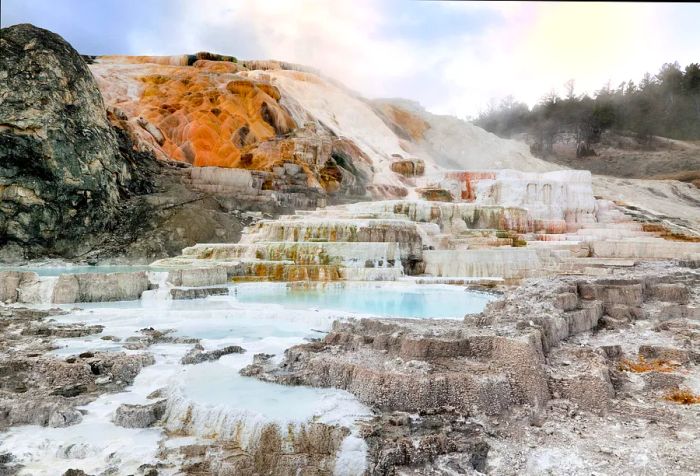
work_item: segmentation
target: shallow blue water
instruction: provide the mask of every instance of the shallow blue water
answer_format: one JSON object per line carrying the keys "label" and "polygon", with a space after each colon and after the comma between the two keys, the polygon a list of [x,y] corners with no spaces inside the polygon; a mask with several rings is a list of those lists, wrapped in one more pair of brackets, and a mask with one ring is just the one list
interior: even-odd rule
{"label": "shallow blue water", "polygon": [[15,271],[34,272],[41,276],[58,276],[62,274],[99,273],[116,273],[125,272],[148,271],[164,271],[167,269],[153,267],[146,265],[113,265],[99,266],[81,265],[79,266],[28,266],[0,267],[0,271]]}
{"label": "shallow blue water", "polygon": [[[282,283],[268,283],[240,283],[229,287],[229,295],[207,299],[204,305],[201,299],[180,301],[160,300],[141,300],[118,303],[80,303],[81,308],[110,308],[117,307],[128,309],[158,308],[162,311],[171,310],[224,310],[236,303],[275,304],[287,309],[314,309],[364,314],[381,317],[428,318],[461,318],[466,314],[479,313],[494,298],[491,294],[468,290],[459,286],[437,285],[419,285],[407,283],[379,282],[318,283],[307,286],[292,286]],[[140,267],[132,266],[86,267],[68,268],[39,268],[46,275],[76,272],[86,269],[95,272],[137,271]],[[142,267],[149,270],[154,268]]]}
{"label": "shallow blue water", "polygon": [[233,289],[234,295],[239,302],[279,304],[286,308],[297,309],[317,308],[353,312],[378,316],[421,318],[460,318],[467,314],[481,312],[487,303],[493,299],[492,295],[471,291],[467,291],[459,287],[450,288],[446,287],[373,285],[355,285],[350,284],[343,286],[334,286],[302,288],[279,286],[239,286]]}

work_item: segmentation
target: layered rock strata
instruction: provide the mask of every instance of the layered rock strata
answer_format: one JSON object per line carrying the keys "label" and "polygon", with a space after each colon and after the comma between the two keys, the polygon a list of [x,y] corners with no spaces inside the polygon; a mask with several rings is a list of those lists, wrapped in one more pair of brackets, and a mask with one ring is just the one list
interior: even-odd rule
{"label": "layered rock strata", "polygon": [[148,272],[143,271],[108,273],[65,273],[58,276],[40,276],[34,272],[12,271],[0,271],[0,301],[7,304],[19,303],[32,304],[61,304],[91,302],[132,301],[147,297],[159,299],[190,299],[201,298],[212,295],[224,295],[228,293],[227,285],[229,278],[225,267],[218,266],[188,269],[179,269],[168,272]]}
{"label": "layered rock strata", "polygon": [[181,468],[187,474],[210,474],[233,475],[258,474],[291,475],[300,473],[321,475],[342,474],[347,472],[349,468],[338,468],[336,458],[343,442],[347,436],[347,429],[320,423],[310,423],[295,431],[272,424],[264,426],[261,430],[259,439],[254,445],[245,445],[236,438],[209,441],[205,444],[189,444],[165,449],[163,455],[174,461],[182,461]]}
{"label": "layered rock strata", "polygon": [[284,383],[340,388],[350,391],[364,403],[386,411],[400,410],[410,412],[421,411],[427,408],[451,407],[463,413],[475,407],[486,414],[499,414],[516,404],[541,405],[547,398],[547,385],[545,375],[542,370],[543,354],[538,342],[532,337],[504,337],[488,334],[474,335],[460,323],[435,325],[384,320],[337,323],[332,332],[321,342],[289,349],[279,375],[263,373],[259,377]]}
{"label": "layered rock strata", "polygon": [[645,226],[632,220],[614,203],[593,197],[588,172],[552,172],[538,175],[507,171],[477,172],[449,172],[439,182],[462,198],[449,203],[423,200],[387,200],[321,208],[314,211],[303,211],[274,220],[263,220],[247,228],[238,244],[220,245],[203,244],[183,250],[183,256],[154,263],[160,266],[222,266],[232,280],[257,279],[284,281],[396,279],[404,275],[424,274],[446,278],[471,277],[498,277],[513,281],[538,275],[558,273],[609,274],[615,267],[635,265],[635,259],[656,259],[674,256],[690,258],[697,253],[698,243],[672,241],[654,232],[645,231]]}

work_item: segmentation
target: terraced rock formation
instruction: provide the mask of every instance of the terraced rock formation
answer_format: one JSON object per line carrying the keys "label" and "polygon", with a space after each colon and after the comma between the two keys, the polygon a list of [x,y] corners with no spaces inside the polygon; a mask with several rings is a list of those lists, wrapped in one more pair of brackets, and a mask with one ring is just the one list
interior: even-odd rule
{"label": "terraced rock formation", "polygon": [[[282,194],[295,190],[317,191],[330,199],[372,197],[396,198],[412,194],[412,177],[446,168],[515,168],[544,171],[556,168],[531,156],[525,147],[514,141],[505,141],[460,120],[435,116],[408,102],[383,102],[369,103],[317,72],[301,66],[269,61],[244,61],[202,53],[197,55],[165,57],[97,57],[91,66],[109,107],[127,118],[128,126],[141,140],[141,148],[153,151],[158,157],[187,162],[199,167],[221,167],[250,170],[261,181],[248,186],[247,192],[275,191]],[[212,168],[207,179],[223,193],[231,183],[225,179],[216,182],[215,174],[232,175]],[[229,194],[246,192],[239,181],[238,187],[228,188]]]}
{"label": "terraced rock formation", "polygon": [[691,235],[684,241],[673,241],[664,227],[641,223],[626,214],[625,209],[609,201],[593,197],[590,173],[563,171],[535,174],[505,170],[488,172],[454,172],[422,178],[451,197],[453,201],[400,200],[367,202],[323,208],[259,222],[245,230],[238,244],[200,244],[183,250],[182,256],[158,261],[155,265],[171,267],[223,267],[231,279],[287,281],[394,280],[403,276],[424,274],[437,278],[491,277],[515,281],[523,278],[561,273],[610,273],[608,267],[633,266],[637,260],[682,258],[693,259],[700,251],[700,245]]}
{"label": "terraced rock formation", "polygon": [[[698,394],[698,368],[700,356],[697,340],[699,310],[698,273],[671,265],[650,265],[631,272],[621,270],[616,279],[564,278],[531,280],[489,305],[482,314],[465,316],[464,322],[420,320],[373,319],[339,322],[322,340],[289,348],[280,364],[264,361],[243,369],[243,374],[288,385],[307,385],[347,389],[378,412],[376,419],[365,427],[364,435],[370,446],[369,474],[439,474],[447,468],[459,474],[537,474],[543,471],[582,474],[594,466],[601,470],[653,471],[691,474],[698,462],[696,441],[700,428],[690,420],[697,417],[697,410],[683,398]],[[654,452],[655,459],[636,460],[634,444],[605,433],[617,425],[633,426]],[[554,460],[545,456],[563,451],[568,457]],[[687,432],[694,437],[676,439],[672,436]],[[585,425],[587,436],[576,429]]]}
{"label": "terraced rock formation", "polygon": [[[173,254],[197,242],[231,242],[237,239],[244,220],[241,211],[261,211],[273,215],[334,204],[379,199],[485,202],[487,194],[495,204],[527,208],[534,219],[555,220],[542,228],[561,234],[564,216],[550,208],[570,201],[554,183],[567,182],[570,191],[579,178],[545,178],[554,181],[537,192],[519,190],[522,185],[537,188],[542,179],[495,171],[510,169],[531,172],[550,172],[557,167],[533,157],[522,143],[503,140],[463,121],[431,114],[409,101],[367,101],[307,67],[274,61],[239,61],[233,57],[205,53],[167,57],[139,56],[86,57],[89,65],[59,37],[28,25],[12,27],[3,36],[7,71],[13,71],[1,111],[4,163],[0,259],[53,255],[92,262],[119,259],[148,261]],[[644,183],[635,180],[622,184],[594,176],[593,183],[599,196],[638,208],[675,234],[697,236],[700,225],[693,210],[700,201],[697,190],[680,189],[674,182]],[[476,184],[491,183],[492,191],[476,193]],[[671,195],[680,199],[668,206]],[[536,199],[527,193],[546,194]],[[62,226],[65,217],[72,225]]]}

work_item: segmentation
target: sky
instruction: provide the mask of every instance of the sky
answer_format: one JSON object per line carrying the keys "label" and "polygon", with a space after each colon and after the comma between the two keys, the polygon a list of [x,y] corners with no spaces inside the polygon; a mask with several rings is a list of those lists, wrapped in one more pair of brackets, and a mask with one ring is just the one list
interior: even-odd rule
{"label": "sky", "polygon": [[164,55],[208,51],[233,55],[242,59],[275,59],[309,65],[367,97],[401,97],[417,101],[432,112],[472,118],[495,102],[509,95],[532,106],[552,90],[564,95],[564,84],[574,78],[576,94],[590,93],[610,82],[612,87],[630,79],[637,81],[647,72],[656,73],[663,63],[677,61],[683,66],[700,59],[700,4],[638,3],[554,3],[458,2],[385,0],[2,0],[1,26],[29,22],[60,34],[84,55],[119,54]]}

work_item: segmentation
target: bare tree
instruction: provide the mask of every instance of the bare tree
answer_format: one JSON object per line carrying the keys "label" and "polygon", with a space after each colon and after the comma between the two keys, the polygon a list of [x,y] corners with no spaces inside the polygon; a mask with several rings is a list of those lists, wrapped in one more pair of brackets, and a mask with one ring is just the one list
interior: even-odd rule
{"label": "bare tree", "polygon": [[566,93],[566,99],[571,101],[571,100],[575,99],[575,80],[572,78],[567,81],[564,85],[564,86]]}

